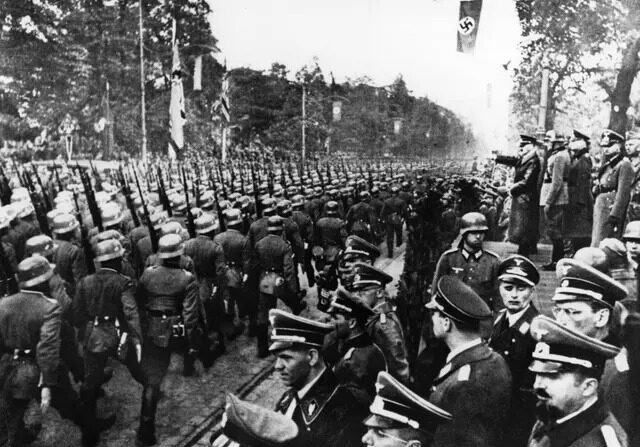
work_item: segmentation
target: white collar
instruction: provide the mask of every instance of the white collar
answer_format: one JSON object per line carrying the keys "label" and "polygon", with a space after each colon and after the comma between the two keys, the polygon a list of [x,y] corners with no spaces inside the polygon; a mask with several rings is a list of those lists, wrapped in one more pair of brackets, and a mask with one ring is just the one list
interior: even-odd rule
{"label": "white collar", "polygon": [[561,424],[575,417],[586,410],[597,402],[598,397],[594,396],[588,400],[583,404],[581,408],[574,412],[557,420],[555,424]]}
{"label": "white collar", "polygon": [[318,375],[305,385],[302,389],[298,390],[297,394],[299,399],[303,399],[313,386],[318,382],[320,378],[324,373],[326,369],[326,365],[324,365],[323,368]]}
{"label": "white collar", "polygon": [[511,327],[515,325],[515,324],[529,308],[530,304],[529,304],[523,309],[513,314],[510,314],[507,310],[506,315],[509,323],[509,327]]}
{"label": "white collar", "polygon": [[460,346],[456,348],[451,350],[446,359],[447,363],[451,362],[455,357],[464,351],[476,346],[482,343],[482,339],[479,337],[475,339]]}
{"label": "white collar", "polygon": [[472,257],[476,260],[477,260],[482,256],[483,252],[483,250],[481,249],[477,251],[472,253],[467,250],[463,246],[462,250],[462,254],[464,258],[468,261],[470,257]]}

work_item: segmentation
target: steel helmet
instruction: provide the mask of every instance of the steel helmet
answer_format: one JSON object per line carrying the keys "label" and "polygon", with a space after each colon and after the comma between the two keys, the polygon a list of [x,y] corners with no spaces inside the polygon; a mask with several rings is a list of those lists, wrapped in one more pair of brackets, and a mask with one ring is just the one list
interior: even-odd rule
{"label": "steel helmet", "polygon": [[463,215],[461,219],[460,226],[460,235],[463,235],[469,232],[485,232],[489,230],[486,218],[482,213],[476,212],[471,212]]}
{"label": "steel helmet", "polygon": [[629,222],[625,228],[624,233],[622,237],[623,240],[640,240],[640,220],[639,220]]}
{"label": "steel helmet", "polygon": [[25,244],[25,250],[26,256],[30,256],[36,254],[46,257],[50,256],[57,247],[57,245],[53,242],[52,238],[46,235],[37,235],[28,239]]}
{"label": "steel helmet", "polygon": [[282,200],[277,203],[277,213],[282,217],[290,217],[292,213],[292,205],[290,201],[288,200]]}
{"label": "steel helmet", "polygon": [[18,274],[19,286],[22,288],[29,288],[43,283],[49,280],[53,276],[54,272],[52,267],[48,260],[42,256],[36,254],[24,259],[18,266]]}
{"label": "steel helmet", "polygon": [[[212,213],[205,213],[201,216],[195,220],[195,229],[197,234],[205,234],[219,230],[219,223]],[[234,209],[224,210],[224,213],[229,213]]]}
{"label": "steel helmet", "polygon": [[116,239],[108,239],[98,243],[95,249],[96,254],[95,259],[96,261],[101,262],[109,260],[124,257],[125,251],[120,242]]}
{"label": "steel helmet", "polygon": [[160,238],[158,244],[158,253],[157,255],[159,259],[165,259],[177,257],[182,255],[184,251],[184,246],[181,235],[176,234],[168,234]]}
{"label": "steel helmet", "polygon": [[332,216],[334,217],[338,215],[339,206],[337,202],[335,201],[328,201],[326,205],[326,215],[328,216]]}
{"label": "steel helmet", "polygon": [[282,232],[283,228],[283,222],[281,217],[279,216],[272,216],[268,218],[267,223],[268,226],[267,229],[270,234],[277,234]]}

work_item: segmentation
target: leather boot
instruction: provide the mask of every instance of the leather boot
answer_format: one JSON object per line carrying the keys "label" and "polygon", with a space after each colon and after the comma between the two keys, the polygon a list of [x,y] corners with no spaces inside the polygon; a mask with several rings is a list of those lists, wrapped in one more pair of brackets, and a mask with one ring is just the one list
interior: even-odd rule
{"label": "leather boot", "polygon": [[143,389],[140,423],[137,435],[137,445],[144,446],[151,446],[157,443],[155,435],[155,417],[157,405],[159,397],[159,391],[158,387],[148,386]]}
{"label": "leather boot", "polygon": [[269,355],[268,346],[268,326],[263,324],[257,325],[257,358],[264,358]]}

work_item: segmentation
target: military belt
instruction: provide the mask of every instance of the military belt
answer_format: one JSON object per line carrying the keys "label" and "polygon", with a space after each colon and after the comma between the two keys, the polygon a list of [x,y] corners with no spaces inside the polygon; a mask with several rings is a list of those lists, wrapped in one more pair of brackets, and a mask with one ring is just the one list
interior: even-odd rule
{"label": "military belt", "polygon": [[167,310],[166,311],[158,310],[148,310],[149,315],[153,317],[164,318],[178,316],[182,315],[181,314],[180,312]]}

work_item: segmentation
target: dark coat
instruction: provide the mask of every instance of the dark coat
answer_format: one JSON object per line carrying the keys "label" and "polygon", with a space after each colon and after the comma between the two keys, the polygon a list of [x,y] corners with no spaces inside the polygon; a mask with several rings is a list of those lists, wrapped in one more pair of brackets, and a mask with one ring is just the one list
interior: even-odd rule
{"label": "dark coat", "polygon": [[565,236],[571,238],[590,238],[593,224],[593,207],[594,201],[592,193],[592,179],[591,175],[592,167],[592,163],[589,155],[585,153],[572,160],[568,174],[569,202],[566,209],[565,216]]}
{"label": "dark coat", "polygon": [[200,235],[185,242],[184,249],[184,254],[192,258],[194,263],[195,272],[198,279],[207,278],[213,280],[215,279],[219,285],[224,284],[226,264],[225,260],[224,251],[221,245],[215,242],[205,235]]}
{"label": "dark coat", "polygon": [[527,243],[536,243],[539,224],[539,197],[537,183],[541,168],[539,159],[534,150],[518,160],[515,166],[514,182],[511,188],[510,193],[512,197],[512,202],[509,220],[508,240],[516,244]]}
{"label": "dark coat", "polygon": [[441,371],[439,376],[435,379],[429,401],[454,415],[452,423],[440,425],[435,431],[432,447],[483,446],[502,446],[504,432],[508,429],[506,423],[511,397],[511,375],[504,359],[484,344],[480,344],[464,351],[452,359]]}
{"label": "dark coat", "polygon": [[[593,226],[591,246],[597,247],[604,238],[612,237],[619,238],[623,228],[631,193],[631,185],[634,179],[634,172],[630,160],[626,157],[606,164],[601,168],[596,189],[597,195],[594,204]],[[620,224],[617,232],[613,232],[608,222],[610,216],[619,219]]]}
{"label": "dark coat", "polygon": [[539,313],[532,303],[525,312],[513,326],[509,326],[506,310],[500,312],[494,323],[493,330],[489,343],[490,347],[503,356],[511,372],[513,388],[511,410],[508,416],[508,425],[510,429],[505,435],[505,445],[525,445],[535,420],[535,413],[536,399],[532,391],[535,375],[528,369],[532,361],[532,353],[535,349],[536,341],[530,334],[530,321]]}
{"label": "dark coat", "polygon": [[627,357],[625,353],[620,353],[615,358],[607,360],[601,382],[600,390],[601,396],[608,405],[612,413],[629,436],[631,437],[633,429],[633,408],[631,376]]}
{"label": "dark coat", "polygon": [[[592,406],[562,424],[547,428],[543,422],[537,421],[533,428],[528,444],[529,447],[545,447],[549,446],[568,447],[612,447],[616,445],[623,447],[628,447],[627,435],[601,398]],[[617,438],[618,444],[613,443],[605,438],[605,433],[611,434]]]}
{"label": "dark coat", "polygon": [[56,264],[56,269],[62,278],[69,284],[71,297],[75,292],[75,287],[80,280],[87,275],[87,267],[85,257],[83,250],[72,242],[61,240],[54,240],[58,246],[53,257],[53,263]]}
{"label": "dark coat", "polygon": [[314,235],[315,239],[315,245],[322,246],[325,250],[330,246],[343,248],[347,235],[344,221],[337,217],[321,217],[316,223]]}
{"label": "dark coat", "polygon": [[[328,368],[303,398],[299,400],[293,413],[292,418],[299,428],[299,435],[291,444],[296,447],[326,447],[330,446],[351,447],[360,447],[365,430],[362,422],[368,413],[367,407],[359,403],[353,395],[346,387],[340,386],[333,372]],[[295,396],[295,391],[291,390],[283,395],[276,406],[276,411],[285,414]]]}
{"label": "dark coat", "polygon": [[251,271],[263,273],[270,271],[276,272],[284,278],[286,286],[290,293],[298,293],[298,287],[295,276],[296,274],[293,262],[293,254],[290,244],[283,239],[281,235],[276,235],[270,234],[258,242],[255,247],[254,254],[251,261]]}
{"label": "dark coat", "polygon": [[[60,306],[56,301],[37,292],[23,291],[16,294],[0,299],[0,392],[6,393],[11,397],[25,399],[36,397],[40,380],[42,386],[50,387],[57,385],[60,357],[60,344],[61,310]],[[13,354],[16,349],[23,351],[30,350],[30,356],[35,362],[22,362],[13,360]],[[27,366],[36,364],[34,369]]]}

